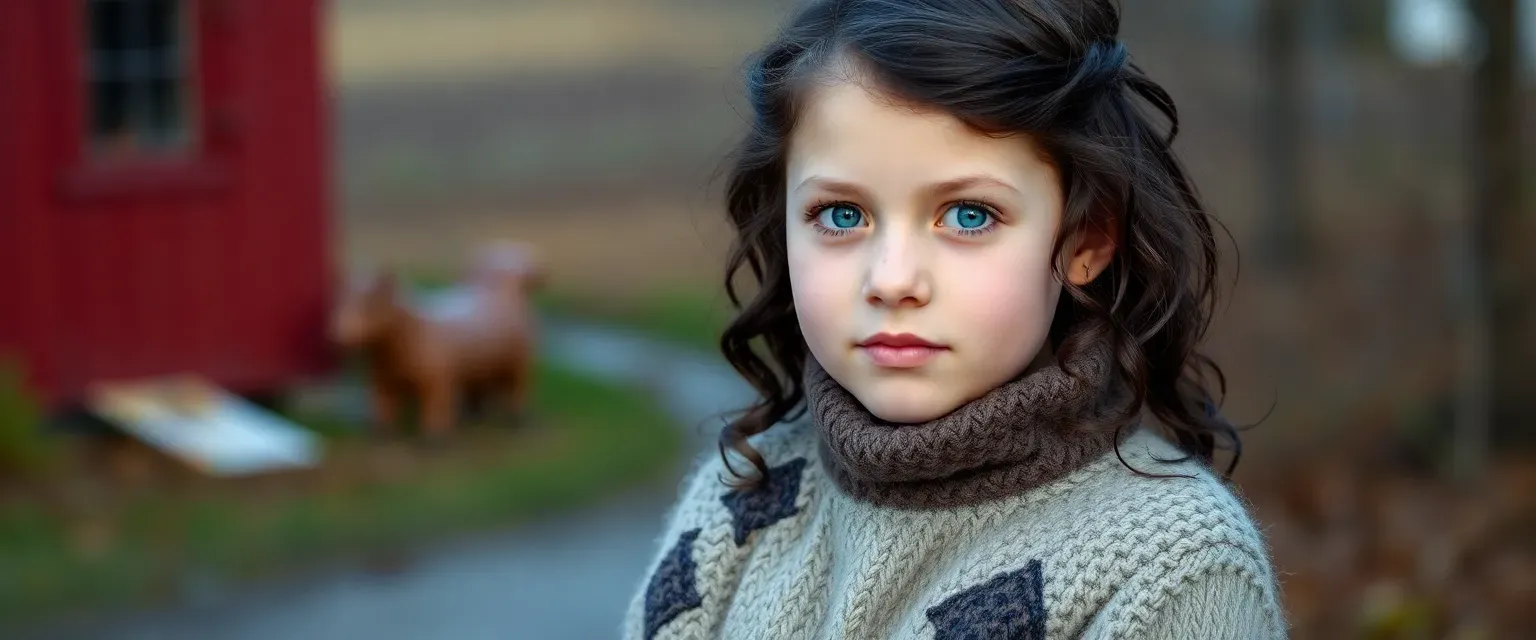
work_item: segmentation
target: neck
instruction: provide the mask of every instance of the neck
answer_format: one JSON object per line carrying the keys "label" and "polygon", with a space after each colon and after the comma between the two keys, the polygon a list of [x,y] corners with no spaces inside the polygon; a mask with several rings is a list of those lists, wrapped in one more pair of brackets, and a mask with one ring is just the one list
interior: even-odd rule
{"label": "neck", "polygon": [[1121,430],[1116,428],[1130,396],[1114,375],[1112,352],[1103,345],[1031,366],[1028,372],[942,417],[922,424],[896,424],[872,415],[810,356],[805,373],[807,400],[819,434],[823,463],[839,486],[854,497],[885,506],[908,508],[945,508],[985,502],[1019,494],[1065,475],[1112,449]]}

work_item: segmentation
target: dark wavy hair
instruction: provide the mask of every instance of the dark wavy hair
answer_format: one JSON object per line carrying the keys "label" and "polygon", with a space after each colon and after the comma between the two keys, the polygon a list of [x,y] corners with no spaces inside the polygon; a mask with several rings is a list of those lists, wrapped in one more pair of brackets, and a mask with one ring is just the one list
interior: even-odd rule
{"label": "dark wavy hair", "polygon": [[[1083,345],[1106,340],[1113,344],[1118,375],[1134,393],[1133,405],[1109,428],[1122,429],[1149,408],[1185,453],[1210,465],[1218,448],[1233,451],[1228,476],[1242,455],[1238,431],[1217,415],[1210,382],[1226,393],[1221,368],[1197,351],[1215,310],[1218,256],[1213,223],[1171,145],[1178,131],[1178,113],[1169,95],[1134,63],[1119,38],[1119,9],[1109,0],[817,0],[801,5],[773,40],[749,59],[745,85],[752,111],[750,129],[733,154],[726,194],[729,217],[737,234],[726,269],[726,292],[739,311],[719,341],[724,356],[761,396],[724,426],[718,443],[738,486],[750,486],[766,475],[766,464],[747,439],[806,409],[801,376],[808,349],[800,332],[790,288],[785,229],[787,143],[811,84],[845,61],[883,91],[916,104],[942,109],[987,135],[1028,135],[1046,151],[1060,174],[1065,197],[1064,224],[1053,249],[1058,258],[1068,238],[1091,226],[1117,230],[1116,251],[1109,269],[1085,288],[1072,285],[1052,263],[1064,287],[1048,337],[1064,360]],[[759,473],[747,477],[729,466],[728,447],[750,460]],[[736,285],[744,268],[757,287],[744,303]]]}

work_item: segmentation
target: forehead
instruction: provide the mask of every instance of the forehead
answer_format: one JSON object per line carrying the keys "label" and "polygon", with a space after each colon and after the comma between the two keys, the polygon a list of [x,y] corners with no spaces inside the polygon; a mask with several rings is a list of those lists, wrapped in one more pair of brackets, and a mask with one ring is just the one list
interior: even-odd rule
{"label": "forehead", "polygon": [[929,180],[937,173],[950,174],[987,173],[1022,182],[1055,173],[1039,146],[1027,135],[1000,137],[979,132],[945,111],[902,101],[861,82],[843,80],[815,85],[810,89],[790,140],[787,164],[790,185],[807,175],[828,172]]}

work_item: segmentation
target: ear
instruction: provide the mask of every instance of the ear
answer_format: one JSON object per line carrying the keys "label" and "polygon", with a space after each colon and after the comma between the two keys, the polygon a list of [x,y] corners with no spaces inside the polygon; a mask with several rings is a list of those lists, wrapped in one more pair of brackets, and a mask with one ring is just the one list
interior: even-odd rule
{"label": "ear", "polygon": [[1105,216],[1097,220],[1090,220],[1077,235],[1063,269],[1068,281],[1077,286],[1082,287],[1091,283],[1108,268],[1117,249],[1119,233],[1119,220],[1113,216]]}

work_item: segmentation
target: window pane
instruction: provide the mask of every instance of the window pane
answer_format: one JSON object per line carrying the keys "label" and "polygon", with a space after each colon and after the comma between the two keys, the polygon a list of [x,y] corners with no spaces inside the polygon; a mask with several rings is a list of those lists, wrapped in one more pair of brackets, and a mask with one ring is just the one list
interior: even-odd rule
{"label": "window pane", "polygon": [[143,18],[144,32],[144,48],[172,54],[176,49],[175,35],[176,31],[176,9],[174,0],[143,0],[144,14]]}
{"label": "window pane", "polygon": [[91,102],[89,127],[96,147],[117,150],[141,149],[181,144],[186,138],[189,90],[186,84],[184,54],[182,42],[185,37],[181,0],[85,0],[89,39],[86,55]]}
{"label": "window pane", "polygon": [[126,48],[126,11],[125,2],[118,0],[97,0],[90,3],[88,14],[92,49],[98,51],[116,51]]}
{"label": "window pane", "polygon": [[149,134],[156,143],[161,144],[175,143],[180,133],[181,121],[181,106],[180,84],[175,78],[159,78],[149,81],[148,100],[149,106],[147,115]]}
{"label": "window pane", "polygon": [[103,138],[117,137],[129,128],[128,107],[129,83],[116,80],[108,80],[93,83],[94,123],[93,133],[98,137]]}

